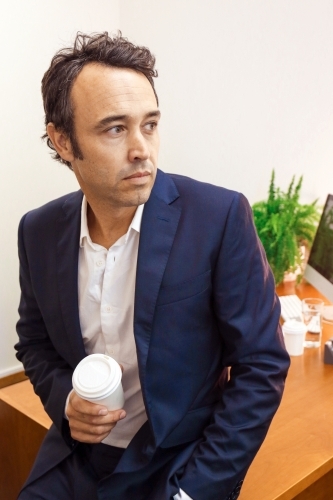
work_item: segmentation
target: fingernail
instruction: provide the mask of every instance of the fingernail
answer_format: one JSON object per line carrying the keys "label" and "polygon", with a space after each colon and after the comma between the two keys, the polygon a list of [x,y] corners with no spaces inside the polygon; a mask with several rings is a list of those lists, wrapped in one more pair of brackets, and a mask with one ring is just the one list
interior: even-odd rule
{"label": "fingernail", "polygon": [[126,414],[126,412],[124,411],[122,411],[119,416],[120,420],[121,419],[125,418]]}
{"label": "fingernail", "polygon": [[98,414],[98,415],[103,416],[107,415],[108,414],[108,410],[106,409],[101,409]]}

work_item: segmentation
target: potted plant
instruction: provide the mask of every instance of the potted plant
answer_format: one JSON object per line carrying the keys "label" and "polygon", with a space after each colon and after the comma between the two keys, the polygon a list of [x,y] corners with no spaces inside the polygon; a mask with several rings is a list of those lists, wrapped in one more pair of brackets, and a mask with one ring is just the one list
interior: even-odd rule
{"label": "potted plant", "polygon": [[[268,261],[271,267],[277,284],[282,282],[286,273],[298,271],[302,268],[302,261],[303,257],[301,247],[304,245],[309,248],[313,240],[320,215],[319,207],[317,205],[317,200],[310,204],[300,204],[299,199],[303,179],[302,175],[296,184],[294,175],[286,193],[275,186],[275,172],[273,170],[270,182],[268,198],[266,201],[262,201],[255,203],[252,207],[254,220],[258,235],[265,249]],[[301,279],[302,274],[299,272],[297,280]]]}

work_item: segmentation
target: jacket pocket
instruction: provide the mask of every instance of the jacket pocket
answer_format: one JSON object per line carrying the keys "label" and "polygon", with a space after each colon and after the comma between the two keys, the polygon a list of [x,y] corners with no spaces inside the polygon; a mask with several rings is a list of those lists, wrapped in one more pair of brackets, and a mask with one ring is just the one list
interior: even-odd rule
{"label": "jacket pocket", "polygon": [[178,425],[165,439],[161,444],[161,448],[166,448],[175,446],[199,439],[202,435],[205,428],[209,423],[214,410],[216,406],[215,402],[214,404],[193,410],[187,413],[183,419]]}
{"label": "jacket pocket", "polygon": [[204,273],[184,282],[178,284],[162,287],[160,288],[159,295],[157,301],[157,306],[164,305],[189,298],[203,292],[208,289],[211,283],[211,271],[209,270]]}

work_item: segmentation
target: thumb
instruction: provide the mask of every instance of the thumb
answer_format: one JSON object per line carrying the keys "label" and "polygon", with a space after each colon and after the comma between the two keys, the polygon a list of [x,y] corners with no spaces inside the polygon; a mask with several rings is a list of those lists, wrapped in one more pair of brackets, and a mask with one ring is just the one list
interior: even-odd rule
{"label": "thumb", "polygon": [[116,415],[116,420],[121,420],[125,418],[126,417],[126,413],[125,410],[122,409],[115,411]]}

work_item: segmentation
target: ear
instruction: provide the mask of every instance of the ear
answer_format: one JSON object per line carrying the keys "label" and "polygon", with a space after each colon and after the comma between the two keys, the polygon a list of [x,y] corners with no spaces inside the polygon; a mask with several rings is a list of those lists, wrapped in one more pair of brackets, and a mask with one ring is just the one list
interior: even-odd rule
{"label": "ear", "polygon": [[62,159],[71,162],[75,159],[72,151],[72,147],[69,138],[61,130],[57,130],[52,122],[47,124],[46,130],[49,137],[55,149]]}

